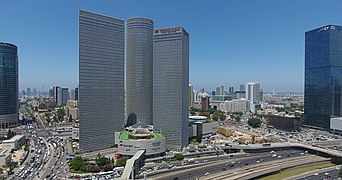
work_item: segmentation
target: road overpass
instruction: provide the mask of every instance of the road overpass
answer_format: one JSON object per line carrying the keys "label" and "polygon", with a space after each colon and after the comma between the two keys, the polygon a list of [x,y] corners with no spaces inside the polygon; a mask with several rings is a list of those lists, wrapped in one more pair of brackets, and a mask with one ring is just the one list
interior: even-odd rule
{"label": "road overpass", "polygon": [[292,142],[284,142],[280,143],[273,143],[269,146],[264,146],[261,144],[240,145],[233,145],[230,147],[228,146],[222,147],[223,150],[227,152],[227,151],[240,149],[247,153],[251,153],[264,152],[275,150],[292,150],[290,149],[298,150],[302,150],[307,151],[312,154],[317,154],[315,155],[331,158],[331,162],[337,164],[341,164],[342,162],[342,151],[331,149],[322,146],[318,146],[314,144],[313,145],[309,144],[298,143]]}

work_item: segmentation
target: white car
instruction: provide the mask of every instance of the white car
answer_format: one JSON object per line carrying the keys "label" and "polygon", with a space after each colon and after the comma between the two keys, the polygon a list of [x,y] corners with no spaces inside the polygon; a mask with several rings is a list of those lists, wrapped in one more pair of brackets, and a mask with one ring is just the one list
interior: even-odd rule
{"label": "white car", "polygon": [[203,175],[207,176],[211,173],[207,172]]}

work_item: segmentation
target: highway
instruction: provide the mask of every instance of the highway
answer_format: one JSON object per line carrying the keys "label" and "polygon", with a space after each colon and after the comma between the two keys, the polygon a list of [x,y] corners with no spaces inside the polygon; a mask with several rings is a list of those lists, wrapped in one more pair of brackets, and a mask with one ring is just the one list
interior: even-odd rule
{"label": "highway", "polygon": [[205,162],[207,163],[200,162],[200,164],[196,167],[186,169],[182,169],[182,167],[175,168],[174,171],[168,172],[161,172],[164,170],[160,170],[160,174],[147,174],[149,178],[163,180],[173,179],[173,177],[177,177],[180,179],[193,179],[204,176],[206,174],[212,174],[232,169],[235,169],[251,165],[252,164],[257,164],[263,162],[267,162],[282,159],[286,159],[298,157],[303,156],[307,156],[303,152],[297,151],[280,151],[272,154],[269,151],[268,153],[252,154],[248,157],[234,158],[230,159],[226,157],[226,159],[221,160],[217,160],[212,163]]}
{"label": "highway", "polygon": [[311,175],[297,180],[310,180],[325,179],[336,179],[338,178],[339,170],[329,170],[331,171],[326,171],[322,173],[319,173],[315,175]]}
{"label": "highway", "polygon": [[[309,156],[305,156],[301,157],[291,158],[291,162],[287,159],[280,159],[275,161],[271,161],[258,164],[259,165],[255,164],[248,166],[242,167],[241,169],[237,170],[223,171],[225,172],[218,173],[200,178],[200,179],[215,180],[227,180],[248,179],[253,179],[265,174],[277,172],[281,171],[281,170],[309,164],[329,161],[329,159],[328,158],[324,158],[317,156],[311,155]],[[281,173],[280,175],[280,180],[281,178]]]}
{"label": "highway", "polygon": [[291,177],[284,179],[287,180],[309,180],[324,179],[338,179],[339,169],[340,171],[341,166],[332,166],[334,167],[330,167],[322,169],[315,170],[307,172]]}

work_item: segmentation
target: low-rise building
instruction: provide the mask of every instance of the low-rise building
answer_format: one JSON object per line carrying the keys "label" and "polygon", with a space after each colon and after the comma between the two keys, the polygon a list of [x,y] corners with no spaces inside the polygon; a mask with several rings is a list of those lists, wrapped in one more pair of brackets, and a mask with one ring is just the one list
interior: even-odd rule
{"label": "low-rise building", "polygon": [[72,139],[75,140],[79,140],[79,128],[77,128],[73,127],[72,130]]}
{"label": "low-rise building", "polygon": [[17,135],[11,138],[12,139],[2,141],[2,144],[3,148],[8,149],[18,149],[21,143],[26,140],[26,136],[24,135]]}
{"label": "low-rise building", "polygon": [[117,153],[123,155],[133,156],[137,152],[142,149],[146,150],[146,154],[145,154],[147,158],[157,157],[163,155],[166,150],[165,141],[165,137],[162,133],[158,132],[153,132],[153,126],[142,123],[137,123],[133,125],[126,128],[125,131],[115,133],[115,142],[118,147]]}
{"label": "low-rise building", "polygon": [[271,126],[277,129],[293,132],[291,131],[300,131],[301,129],[301,122],[300,118],[293,116],[283,115],[266,115],[267,123],[268,121],[268,126]]}
{"label": "low-rise building", "polygon": [[[192,123],[189,127],[189,137],[194,137],[198,135],[198,130],[199,132],[200,130],[199,134],[200,133],[203,135],[212,134],[217,132],[218,131],[219,123],[217,121],[209,123],[205,123],[198,121],[199,122]],[[200,129],[198,127],[199,125]]]}
{"label": "low-rise building", "polygon": [[10,149],[6,148],[2,148],[4,149],[0,149],[1,153],[0,151],[0,164],[1,166],[6,165],[12,160],[12,156],[10,152]]}
{"label": "low-rise building", "polygon": [[242,99],[235,99],[230,101],[226,101],[220,104],[218,107],[219,110],[227,112],[248,112],[250,109],[250,101],[242,98]]}
{"label": "low-rise building", "polygon": [[341,134],[342,134],[342,117],[336,117],[334,118],[330,118],[330,129],[336,133]]}

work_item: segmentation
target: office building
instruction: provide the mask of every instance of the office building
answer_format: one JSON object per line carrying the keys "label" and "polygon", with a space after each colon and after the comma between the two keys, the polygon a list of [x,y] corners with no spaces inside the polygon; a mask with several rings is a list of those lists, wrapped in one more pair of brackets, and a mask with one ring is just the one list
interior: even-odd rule
{"label": "office building", "polygon": [[188,94],[189,98],[189,108],[191,108],[194,101],[194,92],[193,87],[190,83],[189,85],[189,96]]}
{"label": "office building", "polygon": [[218,109],[222,111],[229,112],[249,112],[250,110],[250,101],[245,99],[233,99],[235,100],[226,101],[222,103],[219,104]]}
{"label": "office building", "polygon": [[18,103],[18,62],[17,47],[12,44],[0,42],[0,129],[3,129],[18,126],[18,108],[19,110]]}
{"label": "office building", "polygon": [[71,90],[70,97],[71,100],[78,100],[78,88],[74,88],[76,89]]}
{"label": "office building", "polygon": [[221,94],[219,95],[225,95],[227,92],[227,87],[225,85],[221,85]]}
{"label": "office building", "polygon": [[69,93],[68,88],[63,88],[61,89],[62,93],[62,97],[61,102],[62,105],[66,105],[66,104],[69,99]]}
{"label": "office building", "polygon": [[185,29],[180,27],[160,29],[154,31],[154,42],[153,47],[154,57],[153,96],[153,123],[155,131],[160,131],[165,134],[166,140],[166,145],[167,149],[182,150],[188,143],[188,123],[189,95],[189,35]]}
{"label": "office building", "polygon": [[221,87],[217,87],[216,90],[215,95],[222,95],[222,94],[221,91],[222,93],[221,89],[222,91]]}
{"label": "office building", "polygon": [[342,59],[342,26],[330,25],[312,30],[305,33],[305,82],[304,97],[305,101],[304,106],[304,123],[307,125],[328,129],[330,128],[330,118],[338,117],[342,117]]}
{"label": "office building", "polygon": [[55,88],[57,89],[57,93],[56,104],[60,106],[63,105],[63,106],[66,105],[66,104],[69,99],[69,93],[68,88],[63,88],[57,87],[59,88]]}
{"label": "office building", "polygon": [[60,91],[60,87],[58,86],[54,86],[53,89],[53,95],[54,101],[57,105],[58,103],[58,92]]}
{"label": "office building", "polygon": [[204,95],[201,97],[201,109],[204,110],[208,110],[210,107],[210,96]]}
{"label": "office building", "polygon": [[124,21],[117,19],[84,11],[79,11],[79,111],[80,115],[79,142],[80,152],[83,153],[108,148],[114,146],[114,140],[115,132],[123,131],[124,125],[124,70]]}
{"label": "office building", "polygon": [[[129,117],[135,117],[137,118],[136,122],[140,122],[148,124],[152,124],[152,113],[153,109],[152,105],[153,101],[153,34],[154,24],[152,20],[144,18],[131,18],[126,21],[126,119]],[[133,113],[136,116],[128,116]]]}
{"label": "office building", "polygon": [[229,91],[230,95],[232,93],[234,93],[234,87],[229,87]]}
{"label": "office building", "polygon": [[248,84],[247,82],[246,89],[246,99],[249,100],[250,100],[250,102],[255,104],[259,103],[259,102],[261,98],[259,97],[260,95],[260,84],[255,82],[249,82]]}
{"label": "office building", "polygon": [[245,91],[245,85],[240,85],[240,91]]}
{"label": "office building", "polygon": [[27,95],[30,96],[31,96],[31,88],[27,88]]}

